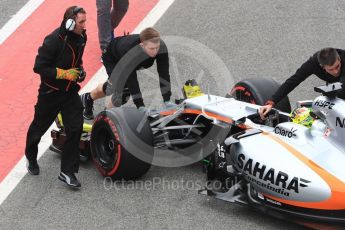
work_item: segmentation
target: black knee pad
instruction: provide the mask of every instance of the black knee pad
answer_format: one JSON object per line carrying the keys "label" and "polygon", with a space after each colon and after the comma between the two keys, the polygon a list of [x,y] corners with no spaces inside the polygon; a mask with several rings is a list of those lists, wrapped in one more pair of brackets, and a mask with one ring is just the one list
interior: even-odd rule
{"label": "black knee pad", "polygon": [[103,93],[107,96],[110,96],[113,92],[112,84],[108,81],[104,83],[102,87],[102,89]]}

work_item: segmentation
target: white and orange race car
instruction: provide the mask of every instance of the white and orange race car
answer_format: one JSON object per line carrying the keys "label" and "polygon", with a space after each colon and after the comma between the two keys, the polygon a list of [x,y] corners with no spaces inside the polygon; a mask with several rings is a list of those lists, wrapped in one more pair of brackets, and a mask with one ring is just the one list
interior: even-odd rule
{"label": "white and orange race car", "polygon": [[[168,166],[181,166],[203,161],[210,184],[199,192],[223,200],[251,206],[278,217],[288,217],[299,223],[312,228],[319,228],[332,225],[340,228],[345,225],[345,101],[335,96],[336,91],[341,87],[337,84],[314,88],[323,95],[312,101],[303,101],[298,104],[310,108],[313,120],[308,127],[291,121],[289,98],[283,99],[263,122],[257,112],[259,105],[264,103],[279,86],[274,80],[257,78],[237,83],[227,97],[223,97],[201,93],[194,81],[189,81],[185,89],[186,99],[180,101],[175,108],[149,112],[144,114],[133,108],[124,107],[105,110],[97,115],[92,126],[85,131],[81,141],[81,151],[90,152],[91,157],[97,168],[103,176],[115,179],[132,179],[140,177],[148,171],[151,165]],[[58,149],[63,143],[63,125],[59,130],[52,132],[53,148]]]}
{"label": "white and orange race car", "polygon": [[[201,194],[209,195],[219,199],[237,203],[245,204],[277,217],[287,219],[314,229],[345,229],[345,172],[344,168],[345,158],[345,101],[336,97],[336,93],[341,87],[340,83],[318,87],[314,90],[323,94],[312,101],[302,101],[297,104],[301,107],[308,107],[312,121],[306,126],[291,121],[291,115],[277,110],[273,111],[265,122],[261,121],[257,113],[257,106],[235,100],[229,101],[225,100],[223,105],[216,109],[216,104],[204,106],[204,110],[222,114],[232,120],[232,126],[228,137],[218,147],[214,154],[208,157],[208,178],[214,180],[208,188],[200,191]],[[233,94],[239,98],[241,94],[245,100],[251,102],[257,101],[262,102],[260,92],[265,92],[270,83],[266,81],[267,86],[261,86],[259,82],[263,83],[267,80],[256,80],[242,81],[234,87]],[[289,104],[285,101],[279,107],[288,111]],[[215,186],[214,181],[221,182],[221,186]],[[221,105],[218,101],[217,105]]]}

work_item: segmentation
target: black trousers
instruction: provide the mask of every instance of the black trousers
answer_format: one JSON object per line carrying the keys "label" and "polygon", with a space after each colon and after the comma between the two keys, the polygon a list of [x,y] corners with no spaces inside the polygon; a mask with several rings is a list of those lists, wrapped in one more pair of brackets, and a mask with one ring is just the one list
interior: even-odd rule
{"label": "black trousers", "polygon": [[[128,77],[127,79],[122,79],[127,81],[125,82],[123,90],[117,86],[119,85],[112,85],[112,101],[115,106],[120,106],[125,103],[123,103],[123,97],[127,98],[128,96],[128,92],[129,91],[129,92],[132,97],[133,101],[137,108],[142,107],[140,106],[145,106],[143,100],[141,91],[139,86],[139,82],[138,82],[136,70],[134,70]],[[113,81],[110,83],[114,83],[112,82],[121,79],[110,79],[112,73],[118,61],[114,61],[112,57],[108,56],[110,55],[108,52],[103,55],[103,64],[106,70],[108,76],[108,80]],[[126,103],[129,100],[127,99]],[[128,87],[128,90],[126,90]]]}
{"label": "black trousers", "polygon": [[62,150],[61,163],[61,171],[68,173],[77,173],[79,169],[79,143],[82,131],[83,121],[83,106],[77,91],[67,92],[55,91],[47,94],[39,93],[37,102],[35,106],[35,111],[34,118],[28,130],[26,142],[25,154],[28,160],[37,160],[38,145],[43,135],[54,121],[60,111],[61,112],[64,126],[67,138]]}

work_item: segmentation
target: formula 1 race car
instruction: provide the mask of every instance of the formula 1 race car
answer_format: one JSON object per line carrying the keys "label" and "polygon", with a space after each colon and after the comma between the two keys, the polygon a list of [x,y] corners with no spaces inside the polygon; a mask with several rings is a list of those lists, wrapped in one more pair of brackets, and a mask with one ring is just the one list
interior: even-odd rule
{"label": "formula 1 race car", "polygon": [[[232,125],[230,133],[214,154],[208,157],[208,179],[220,182],[222,186],[211,186],[199,191],[199,193],[227,201],[247,205],[274,216],[292,221],[307,227],[317,229],[345,229],[345,171],[342,166],[345,161],[345,146],[343,141],[345,136],[345,101],[336,97],[336,92],[342,88],[340,82],[331,85],[316,87],[315,91],[323,94],[312,101],[301,101],[296,111],[308,111],[308,116],[294,123],[294,112],[290,115],[278,110],[272,111],[266,121],[262,121],[257,113],[258,106],[234,100],[224,100],[223,110],[222,114],[231,120]],[[247,86],[250,85],[255,86],[253,80],[243,87],[251,93],[260,94],[253,88]],[[220,107],[216,108],[211,105],[207,105],[204,110],[220,111]]]}
{"label": "formula 1 race car", "polygon": [[[92,126],[85,127],[80,146],[82,155],[86,156],[90,155],[97,168],[103,176],[115,179],[132,179],[140,177],[148,171],[151,165],[183,166],[199,161],[204,162],[209,185],[199,193],[223,200],[247,205],[280,218],[287,218],[305,226],[316,228],[323,226],[345,226],[345,172],[342,168],[342,164],[345,160],[345,150],[342,142],[345,136],[345,102],[334,95],[340,87],[338,83],[314,89],[323,94],[312,101],[303,101],[299,103],[300,107],[307,107],[312,120],[308,119],[308,125],[292,121],[290,114],[291,109],[289,99],[285,98],[270,112],[267,119],[262,120],[257,112],[259,107],[267,101],[280,85],[270,79],[257,79],[245,80],[237,83],[226,97],[202,94],[197,85],[190,81],[184,91],[187,98],[178,102],[176,108],[154,111],[144,114],[133,108],[124,107],[105,110],[97,115]],[[61,119],[59,119],[60,128],[52,132],[53,141],[52,150],[61,149],[65,136]],[[213,182],[219,182],[220,186],[215,187]]]}

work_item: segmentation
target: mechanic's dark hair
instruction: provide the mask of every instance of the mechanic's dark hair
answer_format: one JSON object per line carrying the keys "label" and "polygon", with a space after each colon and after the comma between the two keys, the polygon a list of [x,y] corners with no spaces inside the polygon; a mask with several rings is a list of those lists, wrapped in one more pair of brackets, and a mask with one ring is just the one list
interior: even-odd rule
{"label": "mechanic's dark hair", "polygon": [[338,53],[336,49],[329,47],[328,47],[320,50],[317,54],[317,58],[319,63],[322,67],[326,66],[330,66],[334,64],[336,61],[336,60],[340,58]]}
{"label": "mechanic's dark hair", "polygon": [[63,17],[63,21],[66,22],[68,18],[69,20],[70,18],[75,20],[76,19],[76,15],[79,13],[81,13],[85,14],[86,12],[82,7],[76,6],[71,6],[67,8],[65,12]]}
{"label": "mechanic's dark hair", "polygon": [[140,41],[143,42],[147,41],[149,40],[150,42],[157,43],[160,41],[160,35],[158,31],[151,27],[148,27],[140,32]]}

